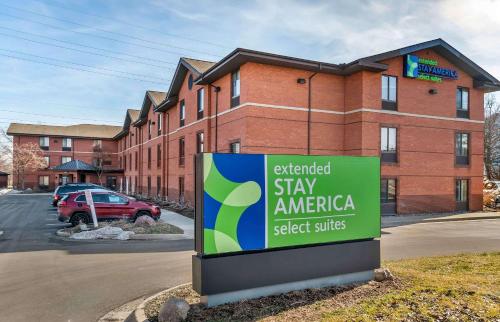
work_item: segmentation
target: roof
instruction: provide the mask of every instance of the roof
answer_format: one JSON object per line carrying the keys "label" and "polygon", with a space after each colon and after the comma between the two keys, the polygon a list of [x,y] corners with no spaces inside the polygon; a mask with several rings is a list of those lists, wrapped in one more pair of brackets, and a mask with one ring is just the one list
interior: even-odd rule
{"label": "roof", "polygon": [[188,71],[192,73],[195,79],[199,77],[213,66],[218,64],[214,62],[198,60],[190,58],[184,57],[180,58],[171,83],[167,94],[165,99],[159,106],[155,107],[155,111],[163,111],[176,104],[177,102],[177,97]]}
{"label": "roof", "polygon": [[11,123],[7,131],[7,135],[26,135],[41,136],[45,135],[52,136],[77,137],[88,138],[110,139],[120,132],[121,128],[120,126],[101,125],[89,124],[80,124],[64,126],[52,125],[25,124],[17,123]]}
{"label": "roof", "polygon": [[136,109],[127,109],[127,111],[124,119],[124,123],[122,127],[121,131],[116,134],[113,139],[118,139],[122,137],[127,134],[128,134],[130,125],[131,124],[138,120],[140,114],[140,110]]}
{"label": "roof", "polygon": [[488,91],[495,91],[500,90],[500,81],[486,71],[464,55],[442,39],[436,39],[416,44],[378,54],[358,59],[346,65],[347,66],[363,63],[377,63],[392,58],[416,52],[417,51],[428,49],[432,49],[439,54],[471,76],[474,80],[474,87],[478,88],[482,88]]}
{"label": "roof", "polygon": [[136,120],[131,123],[135,126],[140,126],[146,122],[149,111],[151,104],[153,105],[153,109],[156,109],[164,100],[167,94],[166,92],[151,91],[147,90],[145,95],[141,109]]}
{"label": "roof", "polygon": [[67,162],[57,166],[51,168],[51,170],[64,171],[95,171],[96,169],[95,167],[91,165],[80,160],[73,160],[68,162]]}
{"label": "roof", "polygon": [[127,114],[130,118],[131,122],[134,122],[139,118],[140,110],[136,109],[127,109]]}
{"label": "roof", "polygon": [[197,79],[196,84],[203,85],[209,84],[224,75],[236,69],[241,65],[247,62],[252,62],[300,69],[314,72],[318,72],[342,75],[347,75],[360,70],[383,71],[387,69],[388,65],[377,63],[369,63],[361,62],[347,69],[345,64],[336,64],[293,57],[263,52],[242,48],[237,48],[232,52],[214,65],[206,71]]}
{"label": "roof", "polygon": [[388,66],[382,62],[391,58],[400,56],[425,49],[432,49],[471,76],[474,80],[474,87],[483,89],[486,91],[495,91],[500,90],[500,82],[494,77],[450,45],[440,38],[417,44],[362,58],[356,60],[347,64],[334,64],[262,52],[242,48],[238,48],[202,73],[196,81],[196,84],[203,85],[209,84],[224,75],[236,69],[241,65],[247,62],[254,62],[279,66],[296,68],[309,71],[335,74],[342,75],[349,75],[361,70],[378,71],[382,71],[386,70]]}

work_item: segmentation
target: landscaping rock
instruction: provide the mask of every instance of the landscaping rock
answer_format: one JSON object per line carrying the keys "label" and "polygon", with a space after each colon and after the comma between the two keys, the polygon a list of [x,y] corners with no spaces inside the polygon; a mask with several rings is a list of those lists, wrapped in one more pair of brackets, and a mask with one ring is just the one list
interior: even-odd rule
{"label": "landscaping rock", "polygon": [[81,240],[106,239],[112,239],[127,240],[131,238],[129,237],[135,233],[129,231],[125,231],[118,227],[105,226],[105,227],[94,230],[84,231],[77,233],[72,234],[69,238]]}
{"label": "landscaping rock", "polygon": [[135,226],[147,225],[151,226],[156,225],[156,221],[152,218],[149,216],[146,215],[138,217],[134,223]]}
{"label": "landscaping rock", "polygon": [[377,282],[381,282],[387,280],[392,280],[393,278],[393,276],[389,269],[383,268],[379,268],[374,271],[374,280]]}
{"label": "landscaping rock", "polygon": [[158,322],[177,322],[184,321],[187,317],[188,312],[190,308],[189,304],[183,299],[173,297],[167,300],[162,306],[159,312],[158,317]]}

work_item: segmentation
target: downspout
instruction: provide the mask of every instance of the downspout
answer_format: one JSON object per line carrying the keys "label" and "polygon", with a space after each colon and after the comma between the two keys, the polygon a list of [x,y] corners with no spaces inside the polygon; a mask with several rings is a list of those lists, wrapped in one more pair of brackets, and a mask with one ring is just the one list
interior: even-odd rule
{"label": "downspout", "polygon": [[166,185],[165,187],[166,191],[166,195],[168,198],[169,180],[169,160],[168,156],[169,152],[169,139],[170,137],[169,118],[170,120],[168,111],[166,114],[167,119],[166,124],[166,132],[167,130],[166,137]]}
{"label": "downspout", "polygon": [[215,147],[214,152],[217,152],[218,150],[218,93],[219,93],[221,88],[219,86],[215,86],[211,84],[208,85],[213,88],[216,94],[215,101]]}
{"label": "downspout", "polygon": [[163,187],[162,192],[163,197],[167,197],[167,195],[165,183],[165,179],[166,151],[166,137],[164,131],[165,133],[166,128],[165,121],[166,113],[162,113],[161,119],[162,121],[162,127],[161,131],[162,139],[162,149],[161,154],[163,155],[159,156],[162,158],[162,183]]}
{"label": "downspout", "polygon": [[[307,154],[310,155],[311,153],[311,128],[312,108],[312,78],[317,75],[317,72],[312,73],[308,78],[308,110],[307,131]],[[320,72],[321,70],[321,62],[318,66],[319,70]]]}

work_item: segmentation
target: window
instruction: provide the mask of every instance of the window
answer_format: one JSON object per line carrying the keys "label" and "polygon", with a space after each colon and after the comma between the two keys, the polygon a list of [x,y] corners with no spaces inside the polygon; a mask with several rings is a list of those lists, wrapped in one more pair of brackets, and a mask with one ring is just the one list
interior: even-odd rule
{"label": "window", "polygon": [[39,176],[39,186],[44,187],[48,187],[49,185],[49,176]]}
{"label": "window", "polygon": [[151,147],[149,147],[148,150],[148,160],[147,158],[148,169],[151,169]]}
{"label": "window", "polygon": [[138,153],[136,150],[135,155],[135,170],[138,170]]}
{"label": "window", "polygon": [[86,203],[86,198],[85,194],[81,194],[83,195],[80,195],[76,198],[75,199],[76,202],[82,202]]}
{"label": "window", "polygon": [[395,202],[396,198],[396,179],[381,179],[381,193],[380,197],[381,199],[381,203],[394,202]]}
{"label": "window", "polygon": [[124,158],[124,167],[122,168],[127,169],[127,155],[125,155]]}
{"label": "window", "polygon": [[108,194],[98,193],[92,193],[92,199],[94,203],[108,203],[109,201],[109,199]]}
{"label": "window", "polygon": [[232,153],[240,153],[240,143],[239,141],[235,141],[235,142],[230,143],[229,152]]}
{"label": "window", "polygon": [[132,169],[132,155],[130,152],[129,157],[129,171],[133,170]]}
{"label": "window", "polygon": [[182,177],[179,177],[179,200],[182,201],[184,200],[184,177],[180,176]]}
{"label": "window", "polygon": [[44,150],[48,150],[49,148],[49,137],[40,137],[39,140],[39,144],[41,149]]}
{"label": "window", "polygon": [[456,209],[459,210],[467,210],[468,208],[468,180],[466,179],[457,179],[455,183],[455,189]]}
{"label": "window", "polygon": [[62,156],[61,159],[61,164],[62,164],[72,161],[72,157],[64,156]]}
{"label": "window", "polygon": [[381,158],[382,162],[397,162],[397,128],[381,127]]}
{"label": "window", "polygon": [[123,162],[122,157],[119,157],[119,166],[122,170],[123,168]]}
{"label": "window", "polygon": [[459,87],[456,92],[456,103],[457,117],[460,118],[469,118],[469,92],[467,88],[463,88]]}
{"label": "window", "polygon": [[114,190],[116,190],[117,184],[117,180],[116,176],[107,176],[106,179],[106,184],[107,188]]}
{"label": "window", "polygon": [[180,102],[179,111],[180,127],[184,126],[185,122],[185,104],[184,100],[181,100]]}
{"label": "window", "polygon": [[231,107],[234,107],[240,104],[240,71],[238,70],[231,74]]}
{"label": "window", "polygon": [[193,76],[191,73],[188,78],[188,89],[191,90],[193,85],[194,79],[193,81]]}
{"label": "window", "polygon": [[44,160],[47,168],[50,167],[50,157],[48,156],[44,156]]}
{"label": "window", "polygon": [[129,201],[125,198],[114,194],[110,194],[108,195],[109,201],[109,203],[114,204],[127,204],[128,202]]}
{"label": "window", "polygon": [[382,109],[391,110],[397,110],[397,77],[394,76],[382,75],[382,85],[381,87],[382,91],[381,95],[382,101]]}
{"label": "window", "polygon": [[157,120],[158,132],[158,136],[161,135],[162,131],[162,113],[158,113]]}
{"label": "window", "polygon": [[147,179],[147,193],[149,197],[151,194],[151,176],[148,176]]}
{"label": "window", "polygon": [[198,120],[203,118],[204,110],[204,88],[200,88],[197,92],[197,118]]}
{"label": "window", "polygon": [[150,119],[148,122],[148,139],[151,139],[152,127],[152,122]]}
{"label": "window", "polygon": [[157,194],[158,196],[162,195],[161,190],[161,176],[157,176]]}
{"label": "window", "polygon": [[102,140],[98,139],[96,139],[95,141],[94,139],[93,146],[95,148],[101,148],[102,146]]}
{"label": "window", "polygon": [[162,154],[161,148],[161,144],[158,144],[157,147],[157,168],[160,168],[161,166],[161,152]]}
{"label": "window", "polygon": [[456,133],[455,138],[455,155],[456,161],[455,159],[456,164],[461,165],[468,165],[469,163],[469,134],[467,133]]}
{"label": "window", "polygon": [[129,147],[132,147],[132,138],[133,136],[131,132],[129,135]]}
{"label": "window", "polygon": [[198,153],[200,153],[204,152],[204,134],[203,132],[199,132],[196,134],[197,152]]}
{"label": "window", "polygon": [[183,166],[185,162],[185,142],[184,138],[180,138],[179,141],[179,166]]}
{"label": "window", "polygon": [[384,214],[392,214],[396,213],[396,208],[397,180],[393,178],[382,178],[381,181],[380,192],[381,212]]}
{"label": "window", "polygon": [[72,145],[72,139],[70,138],[63,138],[62,143],[62,150],[65,151],[71,151]]}

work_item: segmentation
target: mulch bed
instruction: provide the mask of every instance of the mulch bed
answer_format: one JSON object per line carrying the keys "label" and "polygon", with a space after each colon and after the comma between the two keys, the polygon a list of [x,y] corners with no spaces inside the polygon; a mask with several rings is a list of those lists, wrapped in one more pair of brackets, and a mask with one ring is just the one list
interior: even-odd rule
{"label": "mulch bed", "polygon": [[190,304],[191,308],[188,314],[187,321],[253,321],[257,320],[268,321],[302,321],[321,320],[324,313],[337,308],[341,308],[353,305],[367,297],[381,295],[393,290],[402,288],[402,283],[397,279],[384,281],[380,283],[372,281],[365,284],[356,284],[345,286],[339,286],[316,289],[309,289],[291,292],[283,294],[242,301],[235,303],[221,305],[213,308],[208,308],[201,304],[199,295],[191,289],[191,285],[187,285],[162,294],[148,303],[145,308],[145,313],[151,322],[158,321],[158,313],[162,304],[172,297],[183,298]]}

